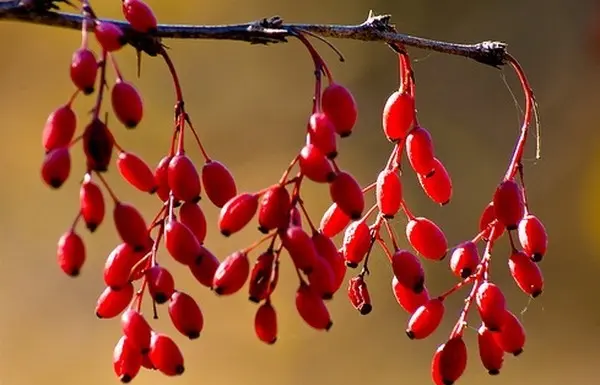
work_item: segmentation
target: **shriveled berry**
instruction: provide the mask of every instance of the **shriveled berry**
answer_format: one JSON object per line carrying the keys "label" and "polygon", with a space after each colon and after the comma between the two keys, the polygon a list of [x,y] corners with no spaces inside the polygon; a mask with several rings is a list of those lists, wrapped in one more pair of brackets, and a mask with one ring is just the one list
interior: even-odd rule
{"label": "shriveled berry", "polygon": [[250,265],[247,253],[240,251],[236,251],[223,260],[218,267],[214,275],[212,289],[218,295],[230,295],[239,291],[244,285],[248,279],[250,271]]}
{"label": "shriveled berry", "polygon": [[206,195],[209,199],[216,207],[221,208],[232,198],[237,195],[237,187],[233,176],[225,165],[218,161],[210,160],[204,164],[201,172],[202,176],[202,181]]}
{"label": "shriveled berry", "polygon": [[496,240],[503,234],[505,230],[505,226],[501,222],[497,220],[495,208],[494,203],[490,202],[486,207],[483,212],[480,218],[480,222],[479,227],[480,231],[484,232],[483,240],[487,241],[492,233],[492,230],[494,235],[492,241]]}
{"label": "shriveled berry", "polygon": [[182,224],[186,225],[193,233],[200,244],[203,244],[206,237],[207,231],[207,222],[204,213],[198,204],[193,203],[189,202],[185,202],[180,206],[179,211],[179,218]]}
{"label": "shriveled berry", "polygon": [[137,375],[142,365],[142,354],[134,347],[131,344],[126,336],[122,336],[117,343],[113,352],[113,368],[116,375],[122,383],[130,383]]}
{"label": "shriveled berry", "polygon": [[45,155],[41,170],[42,180],[50,187],[56,189],[60,188],[69,177],[71,169],[71,160],[69,150],[67,147],[59,147],[49,152]]}
{"label": "shriveled berry", "polygon": [[170,189],[169,185],[168,176],[168,169],[172,156],[164,156],[160,161],[154,171],[154,175],[157,186],[158,187],[157,192],[158,197],[165,203],[169,198]]}
{"label": "shriveled berry", "polygon": [[162,373],[168,376],[174,376],[183,374],[184,370],[184,359],[180,350],[174,341],[168,335],[157,333],[152,333],[151,342],[151,349],[149,353],[149,356],[153,366]]}
{"label": "shriveled berry", "polygon": [[113,110],[118,120],[129,129],[135,128],[140,122],[143,116],[143,102],[140,94],[132,84],[121,79],[118,78],[112,89],[111,99]]}
{"label": "shriveled berry", "polygon": [[494,194],[493,202],[497,219],[509,230],[517,229],[519,223],[524,216],[525,212],[524,198],[520,186],[513,180],[505,180],[497,188]]}
{"label": "shriveled berry", "polygon": [[390,95],[384,107],[383,114],[383,129],[388,140],[395,142],[405,138],[413,124],[415,113],[415,102],[413,97],[406,92],[396,91]]}
{"label": "shriveled berry", "polygon": [[342,253],[339,252],[332,240],[321,232],[314,232],[311,238],[318,254],[327,261],[331,268],[333,273],[333,292],[337,292],[340,288],[344,281],[347,268]]}
{"label": "shriveled berry", "polygon": [[86,128],[83,135],[83,145],[88,169],[93,171],[106,172],[111,160],[114,144],[114,138],[107,125],[98,119],[94,119]]}
{"label": "shriveled berry", "polygon": [[156,31],[157,25],[157,20],[150,6],[140,0],[123,0],[122,7],[122,11],[125,18],[130,24],[133,29],[139,32],[147,33]]}
{"label": "shriveled berry", "polygon": [[258,216],[259,230],[265,234],[274,229],[285,229],[289,224],[290,219],[291,201],[290,195],[287,189],[283,185],[277,184],[272,186],[265,192],[260,200],[258,210]]}
{"label": "shriveled berry", "polygon": [[257,337],[263,342],[270,345],[275,343],[277,340],[277,334],[278,330],[277,325],[277,317],[276,312],[270,301],[267,301],[258,308],[255,315],[254,326]]}
{"label": "shriveled berry", "polygon": [[127,40],[121,28],[117,25],[113,23],[104,21],[97,21],[94,28],[94,33],[97,40],[101,47],[105,50],[109,52],[113,52],[118,50],[123,47]]}
{"label": "shriveled berry", "polygon": [[391,262],[394,275],[398,280],[400,284],[402,284],[415,293],[419,293],[424,289],[425,279],[425,272],[417,256],[406,250],[398,250],[393,254]]}
{"label": "shriveled berry", "polygon": [[258,205],[259,195],[250,193],[241,193],[228,201],[221,209],[218,224],[221,234],[227,237],[239,231],[247,225],[252,220],[258,209]]}
{"label": "shriveled berry", "polygon": [[143,315],[138,311],[133,309],[129,309],[122,314],[121,319],[121,327],[124,335],[132,346],[141,354],[147,354],[150,350],[152,328],[151,327]]}
{"label": "shriveled berry", "polygon": [[453,188],[452,187],[452,182],[449,174],[444,166],[439,159],[434,158],[433,168],[433,172],[429,175],[418,174],[418,179],[423,190],[432,201],[443,206],[449,203],[452,197]]}
{"label": "shriveled berry", "polygon": [[518,228],[518,235],[521,246],[522,245],[524,252],[528,254],[534,262],[540,262],[545,254],[547,249],[548,242],[548,238],[546,230],[542,222],[535,215],[527,214],[520,222]]}
{"label": "shriveled berry", "polygon": [[164,228],[165,240],[165,246],[172,257],[181,264],[188,265],[201,263],[202,254],[201,245],[192,231],[184,224],[179,221],[173,219],[168,221]]}
{"label": "shriveled berry", "polygon": [[171,296],[168,310],[170,318],[173,324],[178,331],[190,339],[195,339],[199,337],[204,325],[204,319],[200,308],[195,300],[189,295],[182,292],[176,291]]}
{"label": "shriveled berry", "polygon": [[315,146],[329,159],[334,159],[337,155],[337,149],[335,125],[333,123],[325,113],[317,112],[310,115],[308,130],[308,143],[309,143]]}
{"label": "shriveled berry", "polygon": [[290,226],[285,232],[281,234],[281,238],[283,246],[288,252],[296,268],[301,270],[308,274],[313,268],[319,255],[311,238],[303,229],[297,226]]}
{"label": "shriveled berry", "polygon": [[324,214],[321,220],[320,225],[320,229],[324,235],[331,238],[337,235],[343,231],[351,222],[351,218],[347,215],[341,209],[337,204],[338,203],[333,203],[327,210]]}
{"label": "shriveled berry", "polygon": [[455,336],[450,339],[439,347],[433,357],[431,369],[433,382],[437,385],[452,385],[460,378],[466,369],[467,359],[467,348],[462,336]]}
{"label": "shriveled berry", "polygon": [[319,148],[311,144],[308,144],[301,149],[299,156],[299,166],[302,173],[309,179],[318,183],[327,183],[333,181],[336,176],[335,172],[331,163],[321,151]]}
{"label": "shriveled berry", "polygon": [[329,312],[322,298],[305,283],[301,283],[296,293],[296,300],[295,300],[297,311],[305,322],[310,326],[318,330],[324,330],[328,331],[333,325]]}
{"label": "shriveled berry", "polygon": [[351,303],[356,310],[358,310],[361,315],[365,315],[369,314],[372,310],[372,306],[370,296],[368,290],[367,285],[362,276],[358,276],[350,279],[348,286],[348,297]]}
{"label": "shriveled berry", "polygon": [[258,256],[250,274],[248,291],[249,295],[249,300],[253,302],[258,303],[266,298],[269,293],[270,284],[273,271],[273,266],[275,259],[275,252],[271,249],[269,249]]}
{"label": "shriveled berry", "polygon": [[406,233],[408,240],[411,245],[419,254],[428,259],[433,260],[442,260],[446,255],[448,246],[446,238],[442,230],[432,221],[423,217],[417,217],[410,220],[406,227]]}
{"label": "shriveled berry", "polygon": [[134,294],[134,286],[130,283],[117,290],[107,287],[105,289],[100,296],[97,301],[95,313],[98,318],[113,318],[120,314],[130,303]]}
{"label": "shriveled berry", "polygon": [[189,265],[190,270],[197,281],[204,286],[211,289],[213,283],[213,279],[216,271],[220,264],[220,262],[212,252],[201,245],[202,255],[201,261],[199,264],[195,264]]}
{"label": "shriveled berry", "polygon": [[488,329],[495,332],[499,330],[504,322],[504,318],[506,311],[506,299],[500,288],[494,284],[486,281],[479,286],[475,296],[476,304],[478,310],[482,321]]}
{"label": "shriveled berry", "polygon": [[415,293],[414,291],[402,284],[400,282],[397,277],[394,276],[392,280],[392,287],[395,298],[398,303],[407,313],[412,314],[421,306],[428,302],[430,299],[428,291],[426,287],[422,288],[424,289],[418,293]]}
{"label": "shriveled berry", "polygon": [[175,283],[172,274],[165,268],[158,265],[154,265],[145,272],[149,293],[157,304],[164,304],[171,296],[175,290]]}
{"label": "shriveled berry", "polygon": [[94,92],[96,79],[98,70],[98,65],[96,57],[92,51],[86,48],[82,48],[76,51],[75,51],[72,57],[70,71],[70,75],[74,85],[85,94],[88,95]]}
{"label": "shriveled berry", "polygon": [[502,326],[499,332],[493,334],[495,341],[501,349],[516,356],[520,355],[523,351],[526,339],[526,335],[523,326],[517,317],[511,312],[507,310],[504,319]]}
{"label": "shriveled berry", "polygon": [[368,226],[364,220],[360,220],[352,223],[346,229],[343,242],[343,254],[347,267],[356,268],[361,261],[365,258],[371,246],[371,234]]}
{"label": "shriveled berry", "polygon": [[330,195],[332,199],[345,214],[353,220],[357,220],[361,218],[365,207],[365,203],[363,193],[361,187],[353,176],[345,171],[340,171],[336,176],[334,180],[330,183]]}
{"label": "shriveled berry", "polygon": [[149,237],[146,223],[140,212],[132,205],[122,202],[117,202],[114,207],[113,212],[113,217],[116,229],[122,241],[131,245],[136,250],[144,250],[149,241]]}
{"label": "shriveled berry", "polygon": [[428,130],[419,126],[412,128],[406,137],[406,143],[405,145],[407,157],[411,166],[416,173],[421,176],[429,176],[434,170],[435,165],[434,148],[432,138]]}
{"label": "shriveled berry", "polygon": [[416,310],[412,315],[408,323],[408,326],[406,332],[407,336],[411,339],[424,339],[433,333],[441,323],[445,312],[445,307],[443,301],[439,298],[430,299],[430,300]]}
{"label": "shriveled berry", "polygon": [[47,152],[60,147],[68,147],[73,139],[76,129],[77,121],[77,117],[70,104],[66,104],[54,110],[48,117],[43,130],[42,139],[42,143],[44,148]]}
{"label": "shriveled berry", "polygon": [[200,198],[201,188],[200,177],[191,159],[185,154],[179,153],[170,160],[168,168],[168,184],[176,200],[196,203]]}
{"label": "shriveled berry", "polygon": [[400,209],[403,197],[403,192],[402,185],[398,170],[392,170],[386,169],[379,173],[376,184],[376,198],[379,211],[383,214],[385,218],[390,219],[394,217]]}
{"label": "shriveled berry", "polygon": [[64,273],[72,277],[75,277],[79,275],[82,267],[86,259],[86,252],[85,245],[82,239],[75,231],[71,229],[63,234],[59,239],[57,247],[57,258],[58,264]]}
{"label": "shriveled berry", "polygon": [[345,87],[336,83],[330,83],[323,92],[321,99],[322,108],[325,113],[333,123],[337,134],[341,137],[346,137],[350,135],[357,119],[357,107],[356,102],[351,92]]}
{"label": "shriveled berry", "polygon": [[488,329],[483,323],[478,330],[478,349],[481,362],[490,375],[496,375],[500,373],[500,369],[502,368],[504,359],[504,351],[496,342],[493,332]]}
{"label": "shriveled berry", "polygon": [[475,243],[471,241],[467,241],[458,245],[452,252],[450,260],[450,266],[453,273],[458,277],[464,279],[468,277],[475,272],[480,261],[479,252]]}
{"label": "shriveled berry", "polygon": [[105,216],[105,202],[100,186],[93,181],[90,174],[86,174],[80,188],[79,198],[80,200],[80,212],[89,231],[94,232],[103,221]]}
{"label": "shriveled berry", "polygon": [[511,275],[518,286],[524,293],[529,295],[533,298],[538,297],[542,293],[544,286],[544,281],[542,273],[538,265],[523,251],[513,251],[509,259],[508,264]]}
{"label": "shriveled berry", "polygon": [[103,272],[103,276],[105,284],[113,288],[118,289],[128,284],[131,279],[131,273],[133,268],[144,256],[144,252],[136,252],[133,247],[126,243],[121,243],[111,251],[106,260]]}
{"label": "shriveled berry", "polygon": [[122,177],[130,184],[142,192],[150,193],[154,193],[158,188],[154,175],[148,164],[135,154],[124,152],[120,152],[117,161],[117,167]]}

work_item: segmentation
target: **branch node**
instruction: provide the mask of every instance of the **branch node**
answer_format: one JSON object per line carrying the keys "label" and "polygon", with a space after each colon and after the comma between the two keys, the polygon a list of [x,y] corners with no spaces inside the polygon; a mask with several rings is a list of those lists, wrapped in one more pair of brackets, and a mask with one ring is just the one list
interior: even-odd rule
{"label": "branch node", "polygon": [[377,15],[370,9],[367,19],[362,24],[361,26],[375,29],[382,32],[396,32],[395,26],[391,23],[390,25],[391,15],[388,14],[384,15]]}
{"label": "branch node", "polygon": [[508,62],[507,44],[502,42],[494,41],[483,41],[483,42],[476,44],[476,49],[473,54],[472,58],[478,62],[489,65],[496,68],[500,68]]}

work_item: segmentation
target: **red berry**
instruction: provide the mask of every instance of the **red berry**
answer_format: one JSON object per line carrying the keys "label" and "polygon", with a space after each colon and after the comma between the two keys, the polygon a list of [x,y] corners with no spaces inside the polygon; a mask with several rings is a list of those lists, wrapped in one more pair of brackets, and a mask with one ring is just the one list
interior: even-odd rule
{"label": "red berry", "polygon": [[202,210],[199,205],[189,202],[185,202],[180,206],[179,211],[179,218],[182,224],[183,224],[189,228],[195,236],[197,240],[200,244],[203,244],[206,237],[207,231],[207,222],[204,214]]}
{"label": "red berry", "polygon": [[384,132],[388,140],[395,142],[405,138],[413,124],[415,113],[415,102],[413,97],[409,93],[397,91],[390,95],[384,107],[383,114],[383,126]]}
{"label": "red berry", "polygon": [[446,238],[442,230],[433,222],[426,218],[418,217],[410,220],[406,227],[406,234],[410,244],[419,254],[428,259],[433,260],[442,260],[446,255],[448,246]]}
{"label": "red berry", "polygon": [[182,334],[186,336],[190,339],[195,339],[199,337],[204,325],[204,319],[200,308],[194,299],[186,293],[176,291],[172,294],[169,305],[169,315],[172,322],[176,329]]}
{"label": "red berry", "polygon": [[434,171],[435,163],[433,142],[430,133],[425,128],[419,127],[414,127],[408,134],[406,137],[406,153],[410,164],[414,171],[420,176],[428,176]]}
{"label": "red berry", "polygon": [[53,111],[48,117],[43,130],[42,139],[42,143],[46,151],[48,151],[62,147],[68,147],[73,139],[76,129],[77,121],[77,117],[70,104],[66,104]]}
{"label": "red berry", "polygon": [[195,264],[189,265],[190,270],[198,282],[204,286],[210,288],[212,287],[213,279],[216,271],[220,264],[220,261],[209,250],[202,246],[201,245],[202,255],[201,264]]}
{"label": "red berry", "polygon": [[168,376],[174,376],[183,374],[184,370],[184,359],[180,350],[176,344],[171,338],[164,334],[152,333],[151,342],[151,348],[149,355],[152,365],[162,373]]}
{"label": "red berry", "polygon": [[221,262],[214,275],[212,289],[218,295],[230,295],[239,291],[244,285],[248,279],[250,271],[250,265],[248,257],[245,252],[237,251],[230,255]]}
{"label": "red berry", "polygon": [[158,189],[154,174],[146,162],[134,154],[125,152],[120,152],[117,161],[117,166],[122,177],[130,184],[141,191],[152,194]]}
{"label": "red berry", "polygon": [[320,232],[314,232],[312,236],[312,240],[318,255],[325,259],[328,263],[332,270],[333,276],[333,284],[332,282],[333,292],[337,292],[343,284],[347,268],[343,256],[339,251],[331,239]]}
{"label": "red berry", "polygon": [[418,173],[418,179],[423,190],[431,200],[443,206],[450,202],[452,195],[452,182],[450,176],[442,163],[436,158],[434,158],[433,169],[433,173],[426,176]]}
{"label": "red berry", "polygon": [[394,276],[392,280],[392,287],[396,300],[401,307],[408,313],[413,314],[418,308],[426,303],[430,300],[428,291],[425,286],[423,290],[418,293],[416,293],[412,290],[399,282],[399,280]]}
{"label": "red berry", "polygon": [[203,256],[203,252],[200,243],[192,231],[184,224],[179,221],[173,219],[168,221],[164,228],[165,242],[165,246],[169,253],[175,260],[184,265],[199,264]]}
{"label": "red berry", "polygon": [[157,20],[150,6],[140,0],[123,0],[122,11],[125,18],[130,24],[133,29],[139,32],[146,33],[157,31]]}
{"label": "red berry", "polygon": [[273,266],[275,258],[275,255],[272,249],[270,249],[258,256],[250,274],[249,285],[249,300],[253,302],[258,303],[263,300],[266,299],[269,293],[270,284],[273,273]]}
{"label": "red berry", "polygon": [[344,213],[352,219],[357,220],[361,218],[365,207],[365,203],[363,193],[361,187],[353,176],[345,171],[341,171],[336,176],[334,180],[330,184],[330,195],[332,199]]}
{"label": "red berry", "polygon": [[308,143],[315,146],[330,159],[334,159],[337,155],[336,131],[333,123],[325,113],[317,112],[310,115],[308,130]]}
{"label": "red berry", "polygon": [[86,259],[86,252],[85,245],[81,237],[71,229],[62,235],[59,239],[57,247],[57,257],[58,263],[63,272],[72,277],[75,277],[79,275],[82,267]]}
{"label": "red berry", "polygon": [[149,293],[157,304],[162,304],[166,302],[174,292],[175,284],[173,276],[167,269],[155,264],[145,272]]}
{"label": "red berry", "polygon": [[259,194],[242,193],[229,200],[221,209],[218,223],[221,234],[227,237],[239,231],[247,225],[252,220],[258,209]]}
{"label": "red berry", "polygon": [[254,323],[256,336],[263,342],[270,345],[275,343],[277,340],[277,319],[276,312],[270,301],[267,301],[259,307],[256,313]]}
{"label": "red berry", "polygon": [[412,315],[408,323],[408,327],[406,331],[407,336],[411,339],[424,339],[433,333],[441,323],[445,311],[445,307],[442,299],[438,298],[430,299],[430,300],[416,310]]}
{"label": "red berry", "polygon": [[200,177],[193,163],[189,157],[183,153],[179,153],[170,160],[168,168],[168,184],[176,200],[196,203],[200,198],[201,188]]}
{"label": "red berry", "polygon": [[439,347],[433,357],[431,370],[433,380],[436,385],[450,385],[455,383],[462,375],[466,369],[467,359],[467,349],[463,339],[461,336],[451,337],[445,344],[443,344]]}
{"label": "red berry", "polygon": [[508,180],[502,182],[497,188],[494,194],[493,201],[495,209],[495,213],[498,220],[509,230],[517,229],[519,223],[524,216],[525,212],[525,208],[523,194],[519,185],[514,180]]}
{"label": "red berry", "polygon": [[392,219],[400,209],[403,197],[402,185],[398,170],[389,170],[387,169],[380,172],[377,179],[376,188],[376,196],[378,208],[385,218]]}
{"label": "red berry", "polygon": [[508,262],[510,272],[514,280],[522,291],[534,298],[538,297],[542,293],[544,286],[544,281],[542,273],[538,265],[523,251],[515,251],[512,252]]}
{"label": "red berry", "polygon": [[333,324],[328,310],[322,298],[305,283],[301,283],[296,293],[296,300],[295,300],[297,311],[305,322],[310,326],[318,330],[330,330]]}
{"label": "red berry", "polygon": [[50,151],[45,155],[41,171],[42,178],[47,185],[55,189],[60,188],[69,177],[71,168],[71,160],[69,150],[67,147],[61,147]]}
{"label": "red berry", "polygon": [[135,128],[140,122],[143,116],[143,102],[139,93],[132,84],[119,78],[114,85],[112,89],[111,98],[113,110],[118,120],[128,128]]}
{"label": "red berry", "polygon": [[527,214],[520,222],[518,228],[518,232],[519,240],[525,252],[531,257],[534,262],[540,262],[547,251],[548,238],[546,230],[542,222],[535,216],[531,214]]}
{"label": "red berry", "polygon": [[129,383],[136,377],[142,365],[142,354],[130,343],[128,337],[122,336],[116,345],[113,352],[113,368],[116,375],[122,383]]}
{"label": "red berry", "polygon": [[117,202],[114,207],[113,212],[113,217],[116,229],[122,241],[129,244],[137,251],[144,250],[148,244],[149,240],[149,237],[146,223],[140,212],[133,206],[129,204],[121,202]]}
{"label": "red berry", "polygon": [[107,171],[111,160],[114,143],[114,138],[106,125],[98,119],[94,119],[86,128],[83,135],[83,145],[87,163],[88,170],[92,171],[105,172]]}
{"label": "red berry", "polygon": [[478,330],[478,347],[480,359],[483,365],[490,375],[496,375],[500,373],[500,369],[502,368],[504,359],[504,353],[503,349],[499,347],[495,340],[493,331],[492,333],[483,323]]}
{"label": "red berry", "polygon": [[361,261],[365,258],[370,249],[372,240],[370,230],[364,219],[353,223],[346,229],[343,242],[343,252],[347,267],[356,268]]}
{"label": "red berry", "polygon": [[[483,240],[487,241],[493,229],[494,233],[494,236],[492,240],[493,241],[497,240],[504,232],[505,228],[503,224],[497,220],[494,203],[492,202],[487,205],[482,214],[480,218],[480,222],[479,227],[480,231],[484,232]],[[494,225],[490,224],[494,223]]]}
{"label": "red berry", "polygon": [[117,290],[116,290],[107,286],[98,299],[95,311],[96,316],[99,318],[113,318],[120,314],[124,310],[125,310],[132,300],[134,293],[134,286],[130,283],[125,286]]}
{"label": "red berry", "polygon": [[307,274],[308,282],[314,292],[315,291],[323,300],[328,300],[332,299],[336,289],[334,286],[334,273],[332,268],[324,258],[317,254],[309,274]]}
{"label": "red berry", "polygon": [[397,250],[393,255],[391,260],[392,268],[395,277],[398,279],[399,283],[405,286],[412,291],[416,293],[423,292],[425,280],[425,273],[421,264],[417,256],[406,250]]}
{"label": "red berry", "polygon": [[109,52],[113,52],[119,50],[125,44],[127,40],[121,28],[117,25],[113,23],[109,22],[101,21],[97,21],[94,29],[94,33],[97,40],[101,47],[105,50]]}
{"label": "red berry", "polygon": [[476,244],[471,241],[460,243],[453,251],[450,260],[450,266],[453,273],[458,277],[464,279],[468,277],[475,272],[480,261],[479,253]]}
{"label": "red berry", "polygon": [[350,135],[357,119],[357,107],[356,102],[351,92],[345,87],[336,83],[330,83],[323,92],[321,99],[322,108],[325,113],[333,123],[336,131],[341,137],[346,137]]}
{"label": "red berry", "polygon": [[154,175],[157,186],[157,194],[160,199],[165,203],[169,198],[170,188],[168,178],[168,169],[172,156],[164,156],[160,161],[156,168],[155,167]]}
{"label": "red berry", "polygon": [[345,214],[337,204],[333,203],[324,214],[321,220],[320,225],[320,229],[324,235],[331,238],[339,234],[350,224],[351,220],[349,216]]}
{"label": "red berry", "polygon": [[489,329],[494,332],[500,330],[503,323],[506,310],[506,300],[500,288],[494,284],[486,281],[478,287],[475,298],[477,307],[482,321],[486,326]]}
{"label": "red berry", "polygon": [[76,87],[81,90],[84,94],[88,95],[94,92],[95,85],[98,69],[98,65],[97,60],[93,52],[89,49],[81,48],[73,53],[70,70],[70,75],[73,82]]}
{"label": "red berry", "polygon": [[365,315],[369,314],[372,310],[372,306],[370,297],[366,283],[361,275],[350,279],[348,289],[348,297],[350,301],[354,308],[358,310],[361,315]]}
{"label": "red berry", "polygon": [[144,253],[134,251],[133,247],[125,243],[121,243],[110,253],[106,260],[103,272],[103,276],[105,284],[115,289],[118,289],[128,284],[131,279],[131,272],[134,266],[144,257]]}
{"label": "red berry", "polygon": [[333,181],[336,176],[335,172],[331,163],[321,151],[321,150],[312,144],[308,144],[300,151],[299,158],[299,166],[302,173],[309,179],[318,183],[327,183]]}
{"label": "red berry", "polygon": [[265,234],[274,229],[283,229],[287,227],[290,221],[291,199],[288,191],[283,185],[277,184],[270,187],[263,195],[259,203],[258,212],[258,216],[259,230]]}
{"label": "red berry", "polygon": [[151,327],[143,315],[139,312],[133,309],[129,309],[122,314],[121,319],[121,326],[123,334],[128,340],[131,345],[135,348],[138,353],[147,354],[150,350],[152,328]]}
{"label": "red berry", "polygon": [[300,209],[296,206],[295,206],[291,208],[290,213],[290,217],[289,226],[303,228],[302,214],[301,213]]}
{"label": "red berry", "polygon": [[283,246],[288,252],[296,268],[303,271],[307,274],[311,272],[317,262],[317,258],[320,257],[310,236],[301,228],[297,226],[290,226],[285,232],[281,234],[281,238]]}
{"label": "red berry", "polygon": [[83,218],[89,231],[93,233],[102,222],[105,216],[105,204],[102,192],[99,186],[91,178],[91,174],[86,174],[80,188],[80,211]]}
{"label": "red berry", "polygon": [[493,333],[493,336],[498,346],[506,352],[517,356],[522,354],[526,339],[526,335],[522,324],[514,314],[507,310],[504,318],[504,322],[499,332]]}
{"label": "red berry", "polygon": [[232,198],[237,195],[237,189],[233,175],[231,173],[226,166],[219,162],[214,160],[210,160],[204,164],[201,174],[202,174],[202,182],[204,185],[205,192],[210,201],[217,207],[221,208]]}

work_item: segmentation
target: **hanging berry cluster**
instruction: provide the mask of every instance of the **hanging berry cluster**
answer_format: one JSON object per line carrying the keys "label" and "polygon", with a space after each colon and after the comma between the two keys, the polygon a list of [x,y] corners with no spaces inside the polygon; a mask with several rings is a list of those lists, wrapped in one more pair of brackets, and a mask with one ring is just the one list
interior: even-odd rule
{"label": "hanging berry cluster", "polygon": [[[409,56],[402,46],[389,44],[399,57],[399,89],[391,94],[383,109],[383,132],[393,146],[389,160],[374,182],[363,189],[350,173],[337,167],[338,140],[350,136],[357,120],[357,106],[349,89],[334,81],[329,68],[308,39],[315,36],[299,29],[292,33],[308,50],[314,63],[315,85],[312,110],[306,124],[306,141],[276,182],[257,192],[238,192],[234,178],[225,165],[209,157],[185,109],[181,86],[172,61],[164,49],[160,51],[173,79],[176,96],[174,127],[169,150],[154,169],[136,155],[120,147],[101,112],[106,89],[110,89],[112,111],[122,125],[133,130],[143,118],[143,101],[135,87],[123,78],[114,55],[126,42],[124,31],[114,23],[99,20],[86,0],[79,7],[84,18],[81,47],[72,56],[70,75],[76,90],[66,103],[50,114],[43,131],[43,145],[46,152],[41,174],[47,185],[57,190],[70,176],[72,147],[83,144],[87,170],[81,182],[79,212],[70,228],[59,238],[57,255],[60,267],[69,276],[78,276],[86,259],[85,244],[77,229],[81,223],[92,233],[106,220],[106,193],[112,205],[113,221],[121,241],[106,258],[103,277],[106,287],[97,301],[96,313],[99,318],[121,317],[122,335],[114,349],[113,362],[116,375],[126,384],[144,367],[172,376],[184,373],[184,357],[171,336],[151,328],[149,318],[157,318],[159,306],[165,304],[174,328],[189,339],[199,338],[205,322],[199,304],[179,287],[159,252],[163,248],[177,262],[187,267],[198,282],[220,296],[232,295],[246,287],[249,300],[257,304],[254,326],[258,339],[272,345],[278,338],[277,314],[271,298],[277,287],[281,257],[287,254],[297,273],[296,309],[303,320],[314,329],[328,330],[334,325],[326,303],[343,287],[348,267],[358,272],[347,282],[347,295],[351,304],[364,316],[373,310],[367,284],[369,259],[376,244],[390,260],[393,292],[400,306],[410,314],[405,334],[411,339],[425,339],[437,329],[445,315],[445,299],[467,285],[472,286],[455,326],[434,355],[431,368],[434,383],[447,385],[459,380],[467,365],[467,349],[463,340],[468,313],[474,304],[482,320],[478,332],[479,359],[490,374],[499,374],[505,354],[520,355],[525,343],[525,332],[517,317],[509,311],[502,290],[492,282],[489,272],[494,244],[506,233],[512,251],[507,264],[518,287],[533,299],[543,292],[543,278],[538,265],[547,250],[547,234],[541,221],[529,211],[523,179],[522,159],[530,119],[535,107],[534,96],[519,64],[509,55],[508,62],[516,71],[524,89],[526,105],[523,127],[508,168],[482,215],[475,237],[450,248],[443,230],[430,219],[413,214],[403,196],[402,159],[404,154],[426,195],[442,207],[452,200],[452,179],[440,159],[436,158],[431,134],[418,123],[415,102],[415,84]],[[257,226],[262,238],[220,260],[204,245],[208,224],[199,202],[202,195],[221,210],[217,228],[227,238],[248,226]],[[105,179],[116,149],[116,167],[127,183],[144,193],[156,195],[162,205],[149,223],[133,205],[121,201]],[[436,297],[429,293],[421,260],[442,261],[450,251],[449,268],[458,279],[457,285]],[[149,6],[140,0],[123,0],[122,13],[134,31],[151,36],[157,29],[157,20]],[[302,188],[307,181],[328,185],[332,204],[317,225],[311,218],[302,198]],[[95,95],[96,101],[92,116],[81,135],[76,137],[77,119],[72,103],[81,95]],[[406,217],[405,235],[413,250],[401,249],[390,220],[399,215]],[[200,170],[184,150],[190,136],[205,160]],[[100,45],[100,58],[88,47],[89,30]],[[146,296],[152,303],[152,317],[148,317],[141,307]],[[117,76],[114,85],[107,84],[108,65]],[[370,208],[364,196],[373,192],[374,198]],[[343,232],[341,248],[333,240]]]}

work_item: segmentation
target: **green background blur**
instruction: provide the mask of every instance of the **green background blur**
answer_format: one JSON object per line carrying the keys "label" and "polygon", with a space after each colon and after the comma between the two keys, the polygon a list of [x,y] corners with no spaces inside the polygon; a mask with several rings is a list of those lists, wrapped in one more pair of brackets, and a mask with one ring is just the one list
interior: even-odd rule
{"label": "green background blur", "polygon": [[[529,336],[525,352],[518,360],[508,356],[501,376],[490,378],[479,364],[473,330],[468,333],[471,359],[461,384],[596,384],[600,354],[600,307],[598,303],[600,260],[600,143],[599,40],[592,34],[600,6],[593,1],[537,0],[491,2],[419,0],[373,1],[310,0],[289,2],[271,0],[176,2],[149,0],[161,22],[209,24],[242,22],[278,14],[290,22],[361,23],[370,9],[392,14],[399,31],[459,42],[475,42],[491,38],[506,41],[527,72],[538,99],[542,116],[542,161],[533,162],[533,141],[528,147],[525,169],[532,210],[545,222],[550,236],[549,252],[542,265],[546,280],[545,295],[530,303],[506,274],[506,238],[497,246],[492,277],[505,289],[512,310],[521,316]],[[109,217],[94,236],[85,235],[89,256],[80,279],[67,279],[55,264],[55,240],[70,226],[78,205],[78,183],[84,164],[80,150],[76,151],[71,180],[59,191],[50,191],[40,182],[41,130],[48,113],[67,100],[73,90],[67,74],[71,53],[79,44],[80,34],[75,31],[4,22],[0,27],[0,112],[2,128],[0,132],[0,242],[1,248],[0,385],[115,384],[110,356],[121,331],[118,320],[96,320],[93,310],[102,286],[102,262],[117,242]],[[177,335],[163,309],[155,327],[176,337],[186,358],[186,375],[169,380],[155,372],[142,372],[135,381],[140,384],[235,384],[262,385],[347,384],[429,384],[430,357],[454,324],[464,292],[450,299],[446,320],[438,332],[426,341],[410,342],[404,333],[407,316],[396,304],[390,289],[391,272],[380,253],[375,254],[369,281],[375,308],[371,316],[358,316],[341,291],[330,307],[336,326],[327,334],[315,332],[302,323],[294,307],[295,278],[289,266],[283,268],[282,283],[275,298],[280,324],[280,337],[276,346],[263,346],[253,335],[254,306],[242,295],[219,299],[195,282],[187,271],[163,257],[176,274],[179,288],[196,296],[205,313],[206,325],[202,338],[192,343]],[[302,143],[313,89],[311,60],[298,42],[265,48],[236,42],[167,41],[183,83],[188,109],[211,155],[230,166],[242,190],[252,191],[274,183]],[[406,197],[415,213],[429,217],[441,225],[453,245],[474,235],[479,215],[504,172],[518,130],[520,114],[503,77],[522,103],[517,81],[509,70],[500,71],[460,58],[412,50],[421,123],[433,133],[437,151],[454,179],[453,203],[441,209],[425,198],[411,172],[404,176]],[[373,181],[391,149],[381,132],[381,111],[386,98],[397,87],[397,67],[394,55],[384,44],[334,41],[347,57],[347,63],[338,63],[333,53],[319,44],[337,79],[353,90],[361,112],[354,135],[341,143],[339,162],[365,185]],[[171,131],[173,94],[168,74],[161,60],[145,58],[138,86],[144,97],[146,116],[135,132],[112,124],[120,144],[155,164],[167,149]],[[226,241],[216,233],[215,211],[207,202],[203,204],[213,224],[206,244],[221,258],[259,236],[252,228]],[[113,170],[108,177],[122,199],[135,202],[150,219],[158,208],[156,199],[136,193]],[[446,262],[426,264],[430,291],[437,294],[455,284]],[[307,185],[305,200],[317,220],[328,205],[326,186]],[[129,48],[117,55],[125,77],[135,78],[135,53]],[[117,0],[92,2],[100,16],[121,17]],[[76,104],[83,125],[93,98],[80,98]],[[398,233],[403,234],[403,219],[396,219]]]}

